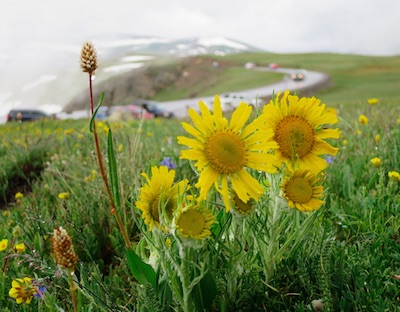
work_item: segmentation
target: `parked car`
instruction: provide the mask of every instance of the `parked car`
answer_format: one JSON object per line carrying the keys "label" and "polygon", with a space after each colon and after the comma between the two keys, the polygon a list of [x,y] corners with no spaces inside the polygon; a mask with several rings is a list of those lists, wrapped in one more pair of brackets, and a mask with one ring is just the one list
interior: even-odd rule
{"label": "parked car", "polygon": [[140,106],[134,105],[126,105],[124,106],[113,106],[107,119],[110,120],[118,121],[122,120],[139,119],[151,119],[155,117],[154,114],[150,113]]}
{"label": "parked car", "polygon": [[299,81],[303,80],[305,76],[304,75],[302,72],[295,72],[297,73],[292,73],[290,76],[290,78],[294,81]]}
{"label": "parked car", "polygon": [[[250,105],[255,106],[261,106],[265,102],[259,98],[254,98],[246,95],[235,93],[223,93],[225,94],[221,94],[220,98],[222,111],[232,111],[238,107],[241,102],[244,102]],[[212,109],[213,105],[213,100],[210,104],[209,102],[209,108]]]}
{"label": "parked car", "polygon": [[270,69],[277,69],[281,66],[279,64],[275,63],[270,63],[269,66]]}
{"label": "parked car", "polygon": [[6,121],[8,122],[15,121],[19,121],[23,122],[27,121],[31,121],[43,118],[50,118],[50,115],[40,110],[32,109],[12,109],[8,114],[6,117]]}
{"label": "parked car", "polygon": [[155,101],[141,100],[139,101],[135,101],[134,104],[143,108],[148,112],[154,115],[155,118],[163,117],[166,118],[173,118],[175,114],[171,111],[166,110],[161,103]]}

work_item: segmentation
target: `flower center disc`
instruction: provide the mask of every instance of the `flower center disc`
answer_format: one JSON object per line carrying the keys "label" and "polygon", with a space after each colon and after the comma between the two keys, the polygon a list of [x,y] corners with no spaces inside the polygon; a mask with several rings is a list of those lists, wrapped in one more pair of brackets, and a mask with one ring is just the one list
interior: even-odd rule
{"label": "flower center disc", "polygon": [[314,137],[315,133],[313,128],[306,120],[301,117],[292,115],[286,117],[280,121],[276,128],[275,139],[279,145],[281,151],[283,155],[288,158],[292,158],[293,156],[297,156],[301,158],[309,154],[312,149],[314,142]]}
{"label": "flower center disc", "polygon": [[254,206],[253,200],[250,199],[247,203],[243,202],[237,195],[235,192],[233,199],[234,197],[234,202],[235,206],[238,210],[244,214],[250,213],[253,210]]}
{"label": "flower center disc", "polygon": [[245,148],[243,140],[233,133],[227,132],[217,132],[210,136],[206,144],[205,149],[208,159],[211,163],[214,169],[221,173],[228,174],[238,171],[242,170],[245,163]]}
{"label": "flower center disc", "polygon": [[181,229],[183,234],[190,236],[196,236],[202,233],[206,224],[204,216],[198,211],[194,210],[188,210],[184,212],[183,212],[179,218],[178,223],[179,228]]}
{"label": "flower center disc", "polygon": [[295,203],[298,203],[303,204],[308,202],[312,199],[313,193],[313,189],[308,180],[302,177],[298,177],[292,179],[287,183],[285,188],[286,194],[289,199]]}

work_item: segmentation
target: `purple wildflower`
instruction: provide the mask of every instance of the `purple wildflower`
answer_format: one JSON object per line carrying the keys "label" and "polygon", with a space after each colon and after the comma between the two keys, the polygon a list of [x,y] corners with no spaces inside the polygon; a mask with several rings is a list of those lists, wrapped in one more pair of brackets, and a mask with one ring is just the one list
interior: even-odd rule
{"label": "purple wildflower", "polygon": [[44,298],[44,294],[47,290],[48,289],[44,286],[38,286],[36,289],[36,294],[34,294],[34,297],[38,298],[42,298],[42,299]]}
{"label": "purple wildflower", "polygon": [[327,155],[326,160],[328,164],[332,164],[334,160],[334,157],[330,156],[328,156]]}
{"label": "purple wildflower", "polygon": [[164,159],[162,160],[160,164],[167,167],[169,170],[174,169],[176,169],[176,164],[172,161],[170,157],[164,157]]}

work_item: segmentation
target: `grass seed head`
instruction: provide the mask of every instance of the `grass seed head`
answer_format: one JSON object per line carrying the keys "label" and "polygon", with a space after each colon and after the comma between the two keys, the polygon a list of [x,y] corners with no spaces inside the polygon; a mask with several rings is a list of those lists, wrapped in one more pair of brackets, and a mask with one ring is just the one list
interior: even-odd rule
{"label": "grass seed head", "polygon": [[52,240],[53,251],[56,263],[62,267],[67,269],[73,270],[76,264],[77,260],[77,256],[74,250],[71,238],[66,231],[66,230],[61,227],[54,229],[54,234]]}
{"label": "grass seed head", "polygon": [[98,68],[97,59],[97,54],[95,49],[92,43],[87,41],[83,44],[83,46],[81,51],[80,60],[80,65],[83,71],[88,73],[91,74]]}

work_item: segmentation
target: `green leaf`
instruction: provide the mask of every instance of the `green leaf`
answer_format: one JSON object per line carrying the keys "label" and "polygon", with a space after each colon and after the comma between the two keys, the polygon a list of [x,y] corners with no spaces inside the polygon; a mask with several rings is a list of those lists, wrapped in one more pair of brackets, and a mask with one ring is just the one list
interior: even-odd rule
{"label": "green leaf", "polygon": [[108,131],[108,141],[107,148],[108,158],[109,170],[111,187],[114,203],[117,209],[121,209],[121,198],[119,188],[118,171],[115,152],[113,144],[112,132],[110,128]]}
{"label": "green leaf", "polygon": [[94,121],[97,114],[98,110],[101,106],[104,98],[104,93],[101,93],[100,96],[98,103],[96,107],[96,109],[95,109],[90,121],[90,132],[92,132],[93,134],[94,128]]}
{"label": "green leaf", "polygon": [[196,306],[197,311],[210,311],[212,307],[212,304],[217,294],[217,286],[215,281],[211,273],[207,272],[201,280],[195,287],[191,295],[194,302]]}
{"label": "green leaf", "polygon": [[151,265],[144,263],[135,252],[135,251],[131,249],[127,249],[127,258],[129,267],[133,275],[140,284],[144,285],[148,283],[155,287],[156,275],[155,271],[154,270],[151,266]]}

